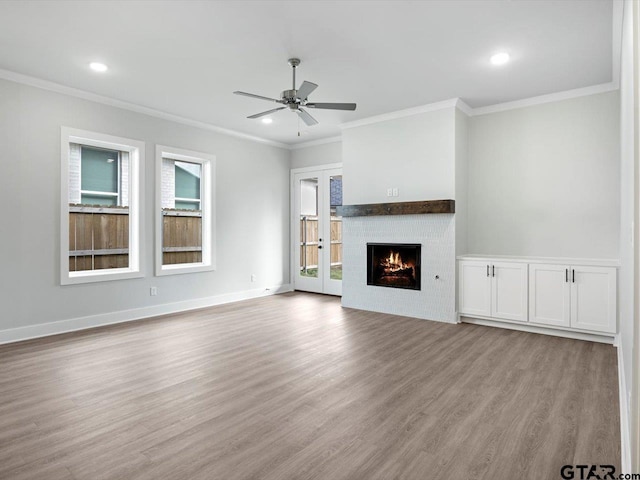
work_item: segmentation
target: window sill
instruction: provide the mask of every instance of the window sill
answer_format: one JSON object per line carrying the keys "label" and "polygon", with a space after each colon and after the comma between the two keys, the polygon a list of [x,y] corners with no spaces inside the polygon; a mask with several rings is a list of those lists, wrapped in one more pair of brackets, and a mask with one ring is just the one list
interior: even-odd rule
{"label": "window sill", "polygon": [[91,270],[76,272],[69,272],[68,275],[61,278],[61,285],[70,285],[91,283],[139,278],[145,277],[141,271],[127,268],[113,268],[115,269],[101,270]]}
{"label": "window sill", "polygon": [[211,271],[215,271],[216,267],[212,264],[194,263],[188,264],[181,264],[167,265],[161,266],[156,269],[156,276],[161,276],[181,274],[202,272]]}

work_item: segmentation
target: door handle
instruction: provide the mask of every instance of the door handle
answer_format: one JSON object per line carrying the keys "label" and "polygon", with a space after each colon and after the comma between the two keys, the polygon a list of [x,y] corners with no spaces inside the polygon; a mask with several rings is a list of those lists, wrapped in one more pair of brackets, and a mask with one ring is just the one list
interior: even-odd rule
{"label": "door handle", "polygon": [[318,245],[318,249],[322,249],[323,248],[322,245]]}
{"label": "door handle", "polygon": [[496,266],[492,265],[492,277],[495,277],[495,267]]}
{"label": "door handle", "polygon": [[486,266],[487,270],[486,275],[488,277],[490,276],[489,265]]}
{"label": "door handle", "polygon": [[572,269],[572,283],[575,283],[575,269]]}
{"label": "door handle", "polygon": [[568,267],[566,270],[565,268],[565,283],[568,283],[569,282],[568,277],[568,269],[569,271]]}

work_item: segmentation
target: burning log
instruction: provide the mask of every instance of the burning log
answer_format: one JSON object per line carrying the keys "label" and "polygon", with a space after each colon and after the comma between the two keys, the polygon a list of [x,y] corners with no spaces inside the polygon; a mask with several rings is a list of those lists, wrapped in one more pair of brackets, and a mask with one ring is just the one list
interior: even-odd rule
{"label": "burning log", "polygon": [[382,276],[395,277],[405,277],[414,278],[414,267],[405,267],[407,268],[393,269],[383,269]]}

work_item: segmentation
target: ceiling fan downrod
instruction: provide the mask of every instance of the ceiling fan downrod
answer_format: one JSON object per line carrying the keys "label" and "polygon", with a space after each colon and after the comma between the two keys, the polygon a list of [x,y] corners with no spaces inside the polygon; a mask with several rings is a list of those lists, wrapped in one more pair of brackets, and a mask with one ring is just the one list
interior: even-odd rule
{"label": "ceiling fan downrod", "polygon": [[289,58],[288,63],[292,68],[293,75],[292,90],[296,91],[296,69],[299,65],[301,61],[297,58]]}

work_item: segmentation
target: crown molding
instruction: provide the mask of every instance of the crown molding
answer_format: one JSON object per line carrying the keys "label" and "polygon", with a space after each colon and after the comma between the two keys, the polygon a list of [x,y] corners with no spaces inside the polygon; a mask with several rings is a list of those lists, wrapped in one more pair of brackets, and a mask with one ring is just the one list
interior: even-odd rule
{"label": "crown molding", "polygon": [[456,108],[470,117],[505,111],[559,101],[617,90],[620,86],[615,82],[601,84],[564,91],[508,102],[475,108],[471,107],[460,98],[456,98],[412,108],[396,111],[341,124],[339,127],[343,130],[391,120],[439,110],[449,108]]}
{"label": "crown molding", "polygon": [[467,104],[461,99],[457,97],[455,107],[468,116],[472,116],[473,115],[473,111],[474,109]]}
{"label": "crown molding", "polygon": [[336,137],[331,137],[300,143],[289,145],[289,150],[296,150],[305,148],[315,146],[332,143],[337,143],[342,141],[342,136],[334,136]]}
{"label": "crown molding", "polygon": [[286,144],[228,129],[211,124],[183,117],[147,107],[124,101],[100,95],[49,81],[14,72],[8,70],[0,69],[0,78],[5,80],[62,94],[110,106],[123,109],[166,120],[242,139],[289,150],[291,146]]}
{"label": "crown molding", "polygon": [[[225,135],[284,149],[291,151],[314,146],[342,141],[341,135],[295,144],[287,144],[206,123],[128,102],[70,87],[7,70],[0,69],[0,79],[6,80],[106,105],[131,111],[181,124],[203,129]],[[455,108],[471,117],[500,112],[618,90],[619,86],[619,76],[620,56],[615,54],[615,50],[621,48],[621,39],[616,41],[617,33],[613,42],[614,46],[613,71],[618,71],[612,82],[570,90],[498,104],[473,108],[459,98],[451,99],[356,120],[338,125],[343,130],[450,108]],[[623,12],[623,1],[618,0],[614,1],[614,30],[617,23],[615,17]]]}
{"label": "crown molding", "polygon": [[554,93],[515,101],[475,108],[473,108],[471,116],[476,116],[506,111],[526,107],[544,104],[559,101],[617,90],[619,87],[612,82],[602,84]]}
{"label": "crown molding", "polygon": [[457,100],[459,99],[456,98],[447,100],[396,111],[348,122],[338,125],[343,130],[386,121],[401,118],[448,108],[456,107]]}

